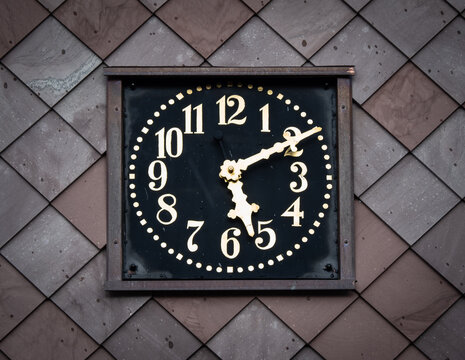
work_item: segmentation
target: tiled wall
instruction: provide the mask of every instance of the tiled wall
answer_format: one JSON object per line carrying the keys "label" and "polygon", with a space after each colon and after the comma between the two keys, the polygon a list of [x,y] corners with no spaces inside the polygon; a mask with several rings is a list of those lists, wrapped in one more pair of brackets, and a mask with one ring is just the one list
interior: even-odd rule
{"label": "tiled wall", "polygon": [[[465,0],[262,0],[0,0],[0,359],[186,359],[366,359],[465,359],[465,201]],[[340,64],[357,66],[353,84],[354,116],[356,263],[357,289],[343,294],[313,293],[296,296],[160,296],[140,295],[112,296],[102,291],[105,271],[106,182],[105,95],[104,66],[183,66],[304,66]]]}

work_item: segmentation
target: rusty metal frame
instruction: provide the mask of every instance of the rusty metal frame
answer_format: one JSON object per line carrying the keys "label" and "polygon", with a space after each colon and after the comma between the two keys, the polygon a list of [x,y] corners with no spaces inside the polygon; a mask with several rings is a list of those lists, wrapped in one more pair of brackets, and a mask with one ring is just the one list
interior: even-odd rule
{"label": "rusty metal frame", "polygon": [[[172,68],[154,67],[140,68],[121,67],[105,68],[104,73],[107,77],[107,159],[108,191],[107,260],[107,278],[104,289],[112,291],[162,291],[166,292],[195,291],[207,292],[212,291],[247,292],[278,291],[329,290],[345,290],[354,289],[355,276],[353,214],[353,170],[352,147],[352,111],[351,78],[355,73],[354,66],[342,66],[341,67],[275,68],[192,68],[180,67]],[[123,248],[122,244],[123,238],[122,224],[123,210],[122,198],[123,168],[122,157],[123,145],[122,79],[128,77],[165,78],[201,77],[206,78],[238,76],[256,78],[285,77],[290,79],[295,78],[309,78],[321,76],[337,77],[338,172],[339,240],[340,279],[332,280],[301,279],[239,280],[122,280]]]}

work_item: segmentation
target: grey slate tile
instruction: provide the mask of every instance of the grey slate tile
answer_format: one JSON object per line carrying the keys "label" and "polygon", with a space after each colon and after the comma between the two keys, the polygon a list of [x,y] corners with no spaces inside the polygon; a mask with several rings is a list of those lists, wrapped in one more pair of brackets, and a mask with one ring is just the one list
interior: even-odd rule
{"label": "grey slate tile", "polygon": [[463,0],[447,0],[449,4],[450,3],[453,6],[459,11],[461,11],[465,10],[465,1]]}
{"label": "grey slate tile", "polygon": [[351,6],[354,10],[358,11],[363,8],[366,4],[370,2],[372,0],[344,0],[345,2]]}
{"label": "grey slate tile", "polygon": [[403,352],[402,353],[396,360],[428,360],[428,358],[424,355],[413,345],[411,345]]}
{"label": "grey slate tile", "polygon": [[307,346],[302,349],[302,350],[298,352],[296,356],[291,359],[295,360],[323,360],[323,359],[316,351],[311,348]]}
{"label": "grey slate tile", "polygon": [[211,350],[206,347],[202,347],[201,349],[196,352],[190,357],[189,356],[189,360],[220,360]]}
{"label": "grey slate tile", "polygon": [[243,0],[244,4],[245,3],[257,13],[266,5],[271,1],[269,0]]}
{"label": "grey slate tile", "polygon": [[86,360],[115,360],[115,358],[110,354],[102,347],[101,347]]}
{"label": "grey slate tile", "polygon": [[62,4],[65,0],[36,0],[38,1],[51,12],[53,12],[58,6]]}
{"label": "grey slate tile", "polygon": [[165,4],[167,0],[138,0],[147,7],[150,11],[154,12],[164,4]]}

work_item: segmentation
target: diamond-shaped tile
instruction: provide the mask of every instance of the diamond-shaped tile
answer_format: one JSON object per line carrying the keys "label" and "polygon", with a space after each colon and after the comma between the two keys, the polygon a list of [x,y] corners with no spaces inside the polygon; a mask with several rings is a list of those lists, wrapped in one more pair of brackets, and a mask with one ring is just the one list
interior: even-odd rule
{"label": "diamond-shaped tile", "polygon": [[82,43],[57,21],[53,17],[49,17],[36,29],[17,46],[3,59],[3,63],[22,80],[40,97],[48,104],[52,106],[74,87],[101,62],[99,58],[85,47]]}
{"label": "diamond-shaped tile", "polygon": [[245,3],[256,12],[258,12],[266,5],[271,1],[269,0],[243,0],[244,4]]}
{"label": "diamond-shaped tile", "polygon": [[425,75],[412,64],[408,63],[365,103],[363,107],[378,121],[409,149],[413,149],[457,108],[457,104]]}
{"label": "diamond-shaped tile", "polygon": [[367,191],[362,196],[362,200],[382,219],[404,239],[411,245],[416,242],[419,238],[453,207],[458,203],[459,199],[447,187],[412,156],[408,155]]}
{"label": "diamond-shaped tile", "polygon": [[19,136],[30,126],[47,112],[49,108],[35,95],[12,74],[0,64],[0,152],[5,148]]}
{"label": "diamond-shaped tile", "polygon": [[54,200],[52,204],[57,209],[75,226],[89,239],[98,247],[101,248],[106,244],[106,228],[107,224],[106,197],[107,186],[106,185],[106,158],[102,158],[85,173],[75,182]]}
{"label": "diamond-shaped tile", "polygon": [[356,69],[356,74],[353,80],[353,97],[360,105],[370,96],[397,70],[405,63],[406,58],[397,50],[374,29],[367,23],[359,17],[357,17],[332,39],[317,53],[311,59],[312,63],[319,66],[330,65],[355,65]]}
{"label": "diamond-shaped tile", "polygon": [[354,14],[352,10],[340,0],[327,0],[323,2],[317,0],[297,1],[291,2],[284,0],[274,0],[258,15],[263,19],[291,44],[307,58],[309,58],[314,54],[345,25],[351,20]]}
{"label": "diamond-shaped tile", "polygon": [[330,294],[286,297],[282,296],[261,296],[260,300],[287,325],[308,343],[314,338],[335,318],[351,304],[358,296],[353,292],[348,292],[334,296]]}
{"label": "diamond-shaped tile", "polygon": [[204,346],[197,351],[190,357],[189,356],[189,360],[220,360],[211,350]]}
{"label": "diamond-shaped tile", "polygon": [[161,360],[178,359],[185,359],[196,351],[201,346],[200,342],[172,317],[159,305],[154,301],[150,300],[142,309],[105,342],[104,346],[109,351],[118,359],[136,360],[153,358],[156,353],[156,358]]}
{"label": "diamond-shaped tile", "polygon": [[465,244],[464,240],[465,228],[465,204],[461,202],[415,244],[414,250],[461,291],[465,293]]}
{"label": "diamond-shaped tile", "polygon": [[115,360],[115,358],[107,352],[104,348],[100,348],[87,359],[88,360]]}
{"label": "diamond-shaped tile", "polygon": [[465,10],[465,1],[463,0],[446,0],[459,11],[461,11]]}
{"label": "diamond-shaped tile", "polygon": [[408,56],[412,56],[449,22],[456,16],[456,12],[444,2],[440,0],[428,0],[424,1],[410,0],[392,0],[388,2],[381,0],[375,0],[365,7],[361,13],[373,26],[390,40]]}
{"label": "diamond-shaped tile", "polygon": [[47,206],[47,201],[10,167],[0,158],[0,190],[0,204],[3,204],[0,208],[0,247],[2,246],[25,225]]}
{"label": "diamond-shaped tile", "polygon": [[3,153],[3,157],[38,190],[47,198],[51,200],[73,181],[97,159],[99,155],[65,122],[54,112],[50,112],[23,135]]}
{"label": "diamond-shaped tile", "polygon": [[44,298],[42,294],[31,284],[0,255],[0,340],[41,303]]}
{"label": "diamond-shaped tile", "polygon": [[58,6],[62,4],[65,0],[36,0],[38,1],[51,12],[53,12]]}
{"label": "diamond-shaped tile", "polygon": [[300,351],[299,352],[296,356],[291,359],[295,360],[323,360],[323,358],[316,352],[311,348],[307,346]]}
{"label": "diamond-shaped tile", "polygon": [[157,17],[152,17],[109,57],[105,62],[111,66],[198,66],[203,62],[203,58],[187,44],[183,40],[161,21]]}
{"label": "diamond-shaped tile", "polygon": [[463,64],[465,56],[465,18],[457,17],[437,36],[412,59],[425,73],[435,81],[453,97],[457,102],[462,103],[465,101],[465,88],[463,85],[465,82],[465,73]]}
{"label": "diamond-shaped tile", "polygon": [[203,342],[206,342],[243,308],[253,298],[244,296],[236,297],[219,297],[209,296],[207,297],[156,297],[157,301],[172,315]]}
{"label": "diamond-shaped tile", "polygon": [[252,11],[239,0],[205,0],[201,1],[183,0],[171,0],[155,13],[160,18],[203,56],[208,57],[239,28],[253,15]]}
{"label": "diamond-shaped tile", "polygon": [[54,305],[48,301],[43,304],[5,339],[0,344],[0,349],[12,359],[36,360],[39,358],[50,360],[54,360],[73,359],[77,360],[84,359],[95,350],[97,346],[93,340],[88,336]]}
{"label": "diamond-shaped tile", "polygon": [[[257,358],[269,359],[274,358],[278,353],[281,359],[289,359],[301,349],[305,344],[294,332],[287,327],[261,303],[257,300],[254,300],[207,343],[208,347],[214,351],[221,359],[259,359]],[[235,342],[230,340],[235,338]]]}
{"label": "diamond-shaped tile", "polygon": [[103,74],[103,67],[100,67],[83,81],[67,96],[59,103],[53,109],[61,116],[102,154],[106,149],[106,120],[105,116],[106,96],[106,80]]}
{"label": "diamond-shaped tile", "polygon": [[91,336],[100,343],[104,340],[146,302],[149,296],[145,294],[133,294],[129,296],[114,296],[104,291],[104,283],[106,275],[106,265],[105,252],[101,252],[79,272],[53,296],[53,301],[77,323]]}
{"label": "diamond-shaped tile", "polygon": [[407,150],[399,143],[384,129],[374,120],[359,107],[356,104],[353,108],[353,123],[354,179],[354,193],[359,196],[370,186],[389,170],[397,162],[406,155]]}
{"label": "diamond-shaped tile", "polygon": [[413,341],[437,319],[459,297],[459,293],[416,255],[412,251],[408,251],[365,291],[362,296],[404,334]]}
{"label": "diamond-shaped tile", "polygon": [[357,300],[322,333],[310,345],[326,358],[331,359],[357,360],[363,359],[391,360],[398,354],[408,345],[408,341],[368,305],[362,300]]}
{"label": "diamond-shaped tile", "polygon": [[165,4],[167,0],[138,0],[147,7],[150,11],[154,12],[164,4]]}
{"label": "diamond-shaped tile", "polygon": [[465,337],[462,335],[465,334],[465,299],[461,299],[424,334],[416,341],[416,345],[426,354],[433,359],[462,359],[465,352]]}
{"label": "diamond-shaped tile", "polygon": [[48,14],[35,0],[24,0],[20,1],[14,0],[4,0],[0,2],[0,58],[9,50],[18,43],[21,39],[44,19]]}
{"label": "diamond-shaped tile", "polygon": [[355,259],[356,281],[356,287],[357,291],[361,292],[403,253],[408,247],[406,243],[401,239],[360,201],[356,201],[354,206],[355,214],[355,242],[356,254]]}
{"label": "diamond-shaped tile", "polygon": [[437,175],[457,193],[461,197],[465,196],[465,122],[465,110],[459,108],[455,113],[421,144],[414,152],[415,156],[421,160],[425,165]]}
{"label": "diamond-shaped tile", "polygon": [[51,294],[68,279],[97,252],[96,248],[52,207],[48,207],[25,228],[6,245],[2,248],[1,253],[47,296]]}
{"label": "diamond-shaped tile", "polygon": [[344,0],[345,2],[351,6],[354,10],[358,11],[363,8],[366,4],[370,2],[370,0]]}
{"label": "diamond-shaped tile", "polygon": [[395,359],[397,360],[428,360],[428,358],[419,351],[415,346],[411,345],[405,351],[404,350],[400,356]]}
{"label": "diamond-shaped tile", "polygon": [[136,0],[69,0],[57,10],[54,15],[69,29],[75,34],[95,52],[102,58],[106,57],[117,47],[134,31],[150,17],[151,13],[140,3]]}
{"label": "diamond-shaped tile", "polygon": [[215,66],[301,66],[305,61],[305,59],[261,20],[257,17],[254,17],[247,23],[208,59],[209,63]]}

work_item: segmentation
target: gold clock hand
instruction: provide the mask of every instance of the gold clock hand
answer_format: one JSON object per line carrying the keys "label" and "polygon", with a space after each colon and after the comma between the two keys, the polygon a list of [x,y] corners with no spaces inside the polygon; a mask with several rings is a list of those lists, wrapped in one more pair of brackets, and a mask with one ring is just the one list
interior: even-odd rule
{"label": "gold clock hand", "polygon": [[258,205],[254,203],[251,204],[247,202],[247,195],[244,194],[242,190],[243,183],[240,181],[229,181],[228,184],[228,189],[233,193],[232,200],[235,203],[236,207],[228,212],[228,217],[234,219],[238,217],[242,220],[249,236],[252,237],[255,235],[254,231],[251,218],[252,212],[256,213],[259,209]]}

